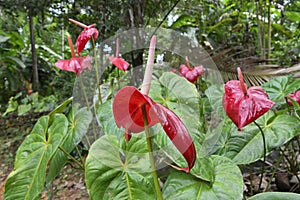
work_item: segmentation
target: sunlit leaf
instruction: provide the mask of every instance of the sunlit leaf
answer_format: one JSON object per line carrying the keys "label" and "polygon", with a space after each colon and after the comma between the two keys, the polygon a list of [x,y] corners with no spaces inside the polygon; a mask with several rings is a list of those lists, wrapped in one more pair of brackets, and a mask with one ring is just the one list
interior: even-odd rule
{"label": "sunlit leaf", "polygon": [[[60,146],[68,153],[70,153],[78,144],[82,139],[83,137],[87,132],[90,124],[92,120],[92,113],[86,108],[81,108],[79,111],[74,105],[73,107],[69,112],[67,116],[69,123],[68,131],[66,136],[63,140]],[[55,154],[51,160],[49,167],[49,171],[47,177],[47,182],[49,182],[53,180],[59,173],[69,158],[68,157],[60,148]]]}
{"label": "sunlit leaf", "polygon": [[300,78],[298,78],[294,80],[293,81],[292,76],[282,76],[280,77],[279,77],[272,79],[266,83],[261,86],[265,89],[265,90],[269,96],[269,98],[273,101],[277,103],[286,103],[285,96],[291,93],[292,93],[298,89],[299,89],[300,85]]}
{"label": "sunlit leaf", "polygon": [[28,135],[19,148],[17,152],[14,167],[14,171],[11,172],[6,182],[4,198],[8,200],[31,200],[36,198],[42,191],[44,187],[46,174],[46,168],[49,161],[57,150],[65,135],[67,131],[68,122],[65,116],[61,114],[57,114],[53,116],[54,118],[52,124],[49,124],[49,116],[45,116],[41,117],[35,125],[30,135]]}
{"label": "sunlit leaf", "polygon": [[90,198],[95,200],[102,199],[104,200],[109,199],[128,200],[143,199],[156,199],[155,191],[150,173],[150,168],[149,159],[147,151],[147,147],[145,139],[135,137],[136,133],[128,143],[120,143],[115,135],[105,135],[94,142],[90,149],[89,155],[86,160],[85,171],[86,184],[89,192]]}
{"label": "sunlit leaf", "polygon": [[224,157],[216,156],[211,157],[214,168],[214,179],[213,183],[206,182],[190,174],[182,172],[174,171],[169,175],[167,180],[163,188],[163,196],[164,200],[174,200],[172,199],[181,200],[191,199],[196,200],[208,200],[206,199],[212,200],[231,199],[238,200],[243,198],[243,179],[239,168],[228,159]]}
{"label": "sunlit leaf", "polygon": [[[230,138],[226,143],[225,156],[232,159],[235,163],[240,164],[248,164],[257,160],[263,157],[263,140],[262,135],[260,131],[256,125],[252,123],[244,128],[242,132],[236,131],[232,133]],[[300,126],[299,119],[293,116],[283,114],[276,116],[270,111],[264,115],[257,120],[257,122],[263,130],[266,140],[266,151],[267,153],[276,148],[282,145],[300,133],[299,130]]]}

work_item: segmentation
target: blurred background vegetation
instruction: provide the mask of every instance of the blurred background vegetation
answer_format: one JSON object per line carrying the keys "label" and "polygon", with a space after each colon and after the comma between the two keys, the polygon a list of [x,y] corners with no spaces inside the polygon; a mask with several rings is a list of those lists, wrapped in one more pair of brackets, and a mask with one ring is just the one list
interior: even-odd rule
{"label": "blurred background vegetation", "polygon": [[[66,41],[66,35],[71,34],[74,42],[81,29],[68,22],[69,17],[87,24],[96,23],[96,27],[99,31],[98,43],[122,31],[137,27],[160,27],[172,29],[195,38],[206,49],[224,76],[225,81],[235,77],[236,66],[244,68],[244,74],[248,75],[250,84],[255,85],[265,81],[266,77],[294,72],[299,77],[300,61],[300,0],[198,0],[194,1],[184,0],[84,0],[45,0],[41,1],[33,0],[0,0],[0,113],[4,113],[9,106],[11,110],[16,110],[16,105],[25,105],[25,110],[20,110],[21,115],[27,110],[34,109],[38,112],[53,108],[48,103],[56,104],[71,96],[75,74],[58,70],[54,65],[57,60],[70,57],[70,51]],[[126,60],[134,67],[139,65],[143,60],[142,54],[138,53]],[[34,101],[46,103],[39,106],[26,106]],[[31,90],[38,95],[30,98],[28,94]]]}

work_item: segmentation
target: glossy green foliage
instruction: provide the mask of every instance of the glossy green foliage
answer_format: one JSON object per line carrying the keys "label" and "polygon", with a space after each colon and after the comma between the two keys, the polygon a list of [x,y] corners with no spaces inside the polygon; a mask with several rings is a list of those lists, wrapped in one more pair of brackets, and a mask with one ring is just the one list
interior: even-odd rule
{"label": "glossy green foliage", "polygon": [[[245,127],[243,131],[239,132],[233,129],[229,138],[226,142],[226,147],[224,151],[226,157],[231,158],[235,163],[240,164],[248,164],[253,162],[263,157],[263,141],[261,132],[255,124],[252,124]],[[257,124],[261,127],[264,133],[266,140],[266,151],[267,153],[278,147],[279,147],[299,134],[300,122],[296,117],[285,114],[280,115],[276,116],[270,111],[264,115],[257,120]]]}
{"label": "glossy green foliage", "polygon": [[89,194],[92,199],[104,199],[102,200],[111,199],[129,200],[142,199],[156,199],[155,191],[150,174],[151,170],[150,171],[149,157],[147,151],[146,139],[136,137],[136,133],[127,144],[122,139],[119,141],[116,136],[107,134],[100,138],[92,145],[87,158],[85,168],[86,168],[85,173],[86,182]]}
{"label": "glossy green foliage", "polygon": [[211,159],[213,164],[214,176],[214,180],[212,183],[204,181],[184,172],[173,171],[168,177],[163,189],[163,194],[164,200],[174,200],[172,199],[181,200],[189,199],[198,200],[213,200],[228,199],[241,200],[243,196],[243,180],[242,175],[238,167],[234,164],[228,159],[223,157],[217,156],[212,156]]}
{"label": "glossy green foliage", "polygon": [[265,89],[269,96],[272,101],[279,104],[285,104],[286,102],[286,98],[285,100],[286,95],[287,95],[294,92],[300,88],[300,78],[295,79],[294,80],[292,75],[288,76],[282,76],[272,79],[266,83],[261,86]]}
{"label": "glossy green foliage", "polygon": [[31,200],[37,198],[42,191],[44,187],[46,175],[47,165],[55,153],[57,151],[67,132],[68,123],[67,119],[64,115],[60,114],[55,114],[52,123],[49,123],[50,120],[48,116],[41,117],[35,125],[31,133],[26,138],[19,148],[17,152],[14,167],[14,171],[10,173],[10,174],[6,182],[4,198],[7,200],[15,200],[22,199]]}
{"label": "glossy green foliage", "polygon": [[51,182],[59,173],[69,158],[68,157],[62,150],[62,149],[68,153],[71,153],[82,139],[87,132],[90,124],[92,120],[92,113],[85,107],[80,109],[79,110],[77,106],[73,106],[71,110],[69,111],[67,115],[68,123],[69,124],[67,134],[62,141],[60,147],[60,148],[62,148],[57,151],[56,152],[51,160],[48,171],[47,180],[47,182]]}

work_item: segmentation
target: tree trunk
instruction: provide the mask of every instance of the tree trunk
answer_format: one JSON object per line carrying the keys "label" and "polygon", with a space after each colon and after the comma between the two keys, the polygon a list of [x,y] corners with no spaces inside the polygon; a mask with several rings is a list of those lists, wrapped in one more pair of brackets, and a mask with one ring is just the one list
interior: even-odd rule
{"label": "tree trunk", "polygon": [[38,69],[37,59],[36,52],[35,44],[34,27],[33,18],[29,11],[29,18],[30,36],[31,47],[32,59],[32,63],[33,71],[32,69],[33,81],[33,88],[34,90],[38,90],[39,86]]}

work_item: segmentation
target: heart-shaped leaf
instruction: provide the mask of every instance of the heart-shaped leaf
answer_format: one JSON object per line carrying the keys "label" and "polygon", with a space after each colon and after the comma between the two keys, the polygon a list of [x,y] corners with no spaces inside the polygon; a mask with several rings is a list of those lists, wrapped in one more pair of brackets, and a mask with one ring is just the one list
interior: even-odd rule
{"label": "heart-shaped leaf", "polygon": [[[71,110],[68,112],[67,116],[69,123],[68,131],[66,136],[63,140],[60,146],[62,148],[68,153],[70,153],[78,144],[82,139],[83,137],[87,132],[90,122],[91,124],[92,118],[92,113],[86,108],[81,108],[80,110],[75,106],[73,106]],[[47,182],[51,182],[59,173],[69,158],[66,155],[63,151],[59,149],[55,154],[51,160],[47,177]]]}
{"label": "heart-shaped leaf", "polygon": [[184,200],[189,199],[198,200],[202,199],[217,200],[231,199],[238,200],[243,198],[243,178],[239,169],[236,165],[231,162],[228,158],[217,156],[212,156],[211,158],[214,168],[214,181],[211,183],[202,180],[190,174],[184,173],[185,172],[174,171],[169,175],[167,180],[163,188],[163,196],[164,200]]}
{"label": "heart-shaped leaf", "polygon": [[106,200],[107,199],[130,200],[141,199],[156,199],[156,193],[155,193],[153,180],[150,175],[151,170],[146,141],[144,138],[139,138],[134,135],[129,142],[119,142],[116,136],[112,135],[104,135],[95,142],[93,144],[90,149],[86,162],[85,175],[87,188],[91,199],[99,200],[100,199]]}
{"label": "heart-shaped leaf", "polygon": [[41,117],[35,125],[30,135],[28,135],[19,148],[16,154],[16,158],[14,166],[14,171],[10,173],[10,174],[6,182],[4,198],[6,199],[19,200],[31,200],[36,198],[42,191],[44,187],[46,174],[46,168],[48,163],[58,148],[66,134],[68,126],[68,122],[66,117],[61,114],[54,114],[53,117],[54,118],[51,124],[49,124],[49,116],[45,116]]}
{"label": "heart-shaped leaf", "polygon": [[262,86],[268,94],[271,100],[277,103],[282,104],[286,103],[285,97],[289,94],[294,92],[298,89],[299,89],[300,82],[300,78],[293,80],[293,76],[289,75],[290,76],[283,76],[274,78],[262,85]]}
{"label": "heart-shaped leaf", "polygon": [[[235,163],[240,164],[248,164],[257,160],[263,157],[263,140],[262,135],[258,127],[253,124],[248,125],[243,132],[233,132],[230,137],[226,143],[225,156],[232,159]],[[298,119],[294,116],[282,114],[277,116],[274,116],[273,112],[270,111],[257,120],[257,124],[261,127],[264,133],[266,140],[266,151],[267,153],[276,148],[282,145],[297,135],[299,135],[300,124]]]}

